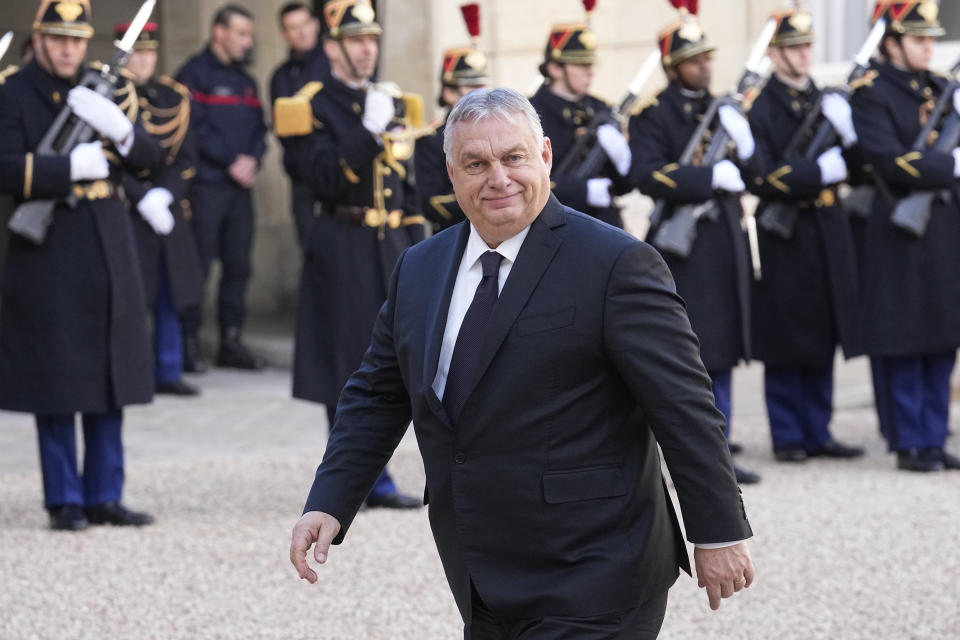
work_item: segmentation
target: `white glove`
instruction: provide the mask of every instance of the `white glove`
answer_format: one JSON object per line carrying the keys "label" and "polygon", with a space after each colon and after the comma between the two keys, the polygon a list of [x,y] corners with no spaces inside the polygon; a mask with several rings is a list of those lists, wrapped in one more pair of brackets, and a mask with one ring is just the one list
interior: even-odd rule
{"label": "white glove", "polygon": [[626,176],[630,169],[632,161],[632,154],[628,143],[621,131],[611,124],[603,124],[597,130],[597,139],[607,156],[611,161],[621,176]]}
{"label": "white glove", "polygon": [[587,181],[587,202],[590,206],[601,208],[610,206],[612,201],[610,190],[612,182],[610,178],[594,178]]}
{"label": "white glove", "polygon": [[166,188],[156,187],[149,190],[137,204],[137,208],[142,217],[158,235],[167,235],[172,231],[175,222],[169,208],[173,201],[173,196]]}
{"label": "white glove", "polygon": [[713,165],[712,184],[712,189],[734,193],[738,193],[744,191],[746,186],[742,179],[739,168],[729,160],[723,160]]}
{"label": "white glove", "polygon": [[954,108],[957,113],[960,114],[960,89],[955,89],[953,97]]}
{"label": "white glove", "polygon": [[70,176],[71,182],[90,180],[105,179],[109,174],[109,164],[100,141],[91,142],[78,144],[70,153]]}
{"label": "white glove", "polygon": [[395,114],[395,109],[393,97],[376,87],[371,87],[366,94],[362,123],[365,128],[375,135],[379,135],[384,132]]}
{"label": "white glove", "polygon": [[730,105],[724,105],[719,108],[718,115],[723,128],[736,145],[739,158],[745,160],[751,157],[755,150],[755,143],[751,129],[748,121],[737,109]]}
{"label": "white glove", "polygon": [[821,174],[821,185],[837,184],[847,179],[848,175],[847,165],[839,146],[834,146],[819,156],[817,161]]}
{"label": "white glove", "polygon": [[829,92],[823,96],[821,107],[822,113],[842,139],[843,147],[849,148],[858,142],[858,137],[853,124],[851,107],[847,100],[837,93]]}
{"label": "white glove", "polygon": [[67,103],[75,115],[86,122],[103,136],[112,141],[118,146],[127,139],[133,129],[133,125],[121,109],[111,100],[83,86],[77,86],[70,90],[67,99]]}
{"label": "white glove", "polygon": [[954,176],[960,179],[960,148],[953,150],[953,156],[955,161]]}

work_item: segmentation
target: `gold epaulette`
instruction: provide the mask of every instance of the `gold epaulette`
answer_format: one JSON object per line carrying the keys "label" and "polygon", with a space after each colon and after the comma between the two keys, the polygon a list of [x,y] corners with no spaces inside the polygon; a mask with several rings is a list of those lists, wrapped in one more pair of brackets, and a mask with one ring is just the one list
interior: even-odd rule
{"label": "gold epaulette", "polygon": [[146,98],[141,97],[139,102],[142,109],[142,122],[146,131],[159,140],[161,147],[167,150],[166,162],[169,166],[175,161],[189,128],[191,96],[189,91],[186,87],[167,76],[161,76],[156,79],[159,83],[172,89],[180,96],[180,103],[172,107],[161,107],[151,104]]}
{"label": "gold epaulette", "polygon": [[306,84],[292,96],[276,98],[273,107],[273,114],[275,134],[280,138],[305,135],[310,134],[314,129],[314,120],[311,105],[311,101],[316,94],[323,89],[323,83],[319,81],[314,81]]}
{"label": "gold epaulette", "polygon": [[865,87],[872,87],[875,80],[879,75],[879,72],[875,70],[868,70],[864,75],[850,83],[850,87],[851,91],[855,91]]}
{"label": "gold epaulette", "polygon": [[11,76],[18,71],[18,67],[14,65],[11,65],[0,71],[0,84],[4,84],[7,77]]}
{"label": "gold epaulette", "polygon": [[408,93],[403,93],[402,97],[405,107],[406,116],[410,126],[416,129],[421,129],[424,125],[424,104],[422,96],[418,94]]}
{"label": "gold epaulette", "polygon": [[188,101],[191,99],[191,94],[189,89],[183,84],[178,82],[169,76],[165,75],[157,76],[157,81],[161,84],[173,89],[184,98]]}
{"label": "gold epaulette", "polygon": [[659,100],[657,95],[653,95],[638,101],[632,108],[630,112],[630,116],[635,116],[640,114],[647,108],[651,106],[659,106]]}

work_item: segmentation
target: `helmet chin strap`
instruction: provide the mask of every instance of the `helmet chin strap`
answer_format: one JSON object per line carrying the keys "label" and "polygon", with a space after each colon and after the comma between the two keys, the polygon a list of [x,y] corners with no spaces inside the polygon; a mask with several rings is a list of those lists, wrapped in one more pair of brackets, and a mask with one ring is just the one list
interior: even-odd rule
{"label": "helmet chin strap", "polygon": [[349,69],[354,78],[361,81],[366,79],[361,76],[345,48],[342,39],[338,39],[338,45]]}

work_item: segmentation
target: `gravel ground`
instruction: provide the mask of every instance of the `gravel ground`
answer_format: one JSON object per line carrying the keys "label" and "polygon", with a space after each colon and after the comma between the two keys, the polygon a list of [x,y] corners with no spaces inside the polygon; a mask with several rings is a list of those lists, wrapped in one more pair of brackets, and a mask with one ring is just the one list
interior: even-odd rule
{"label": "gravel ground", "polygon": [[[321,407],[288,400],[288,373],[274,370],[260,375],[216,371],[200,379],[205,395],[199,400],[162,399],[154,405],[128,411],[126,435],[128,457],[126,502],[155,513],[159,523],[141,530],[99,527],[77,534],[47,531],[30,418],[0,413],[0,638],[190,638],[432,639],[460,637],[462,627],[432,542],[425,512],[367,511],[358,517],[344,545],[335,548],[317,586],[300,581],[287,560],[289,537],[322,450],[325,421]],[[750,542],[759,577],[753,587],[712,613],[695,581],[683,576],[672,590],[662,639],[960,638],[960,472],[919,476],[897,472],[877,436],[875,416],[864,404],[865,364],[855,363],[839,369],[835,434],[846,441],[866,444],[868,457],[854,462],[814,461],[790,467],[772,462],[756,367],[737,373],[735,438],[746,446],[739,463],[764,475],[764,483],[742,489],[756,537]],[[421,491],[424,471],[409,433],[390,466],[400,486],[413,493]]]}

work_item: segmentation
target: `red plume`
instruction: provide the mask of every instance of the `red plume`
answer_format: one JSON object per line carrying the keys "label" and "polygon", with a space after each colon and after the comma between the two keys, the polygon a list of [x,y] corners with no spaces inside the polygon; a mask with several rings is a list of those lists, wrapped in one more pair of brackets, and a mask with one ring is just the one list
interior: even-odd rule
{"label": "red plume", "polygon": [[582,2],[586,12],[589,14],[594,10],[596,4],[596,0],[582,0]]}
{"label": "red plume", "polygon": [[697,15],[698,11],[698,0],[670,0],[671,4],[677,9],[684,8],[688,10],[690,14]]}
{"label": "red plume", "polygon": [[460,6],[461,11],[469,33],[472,39],[480,37],[480,17],[479,13],[480,9],[479,3],[468,3]]}

